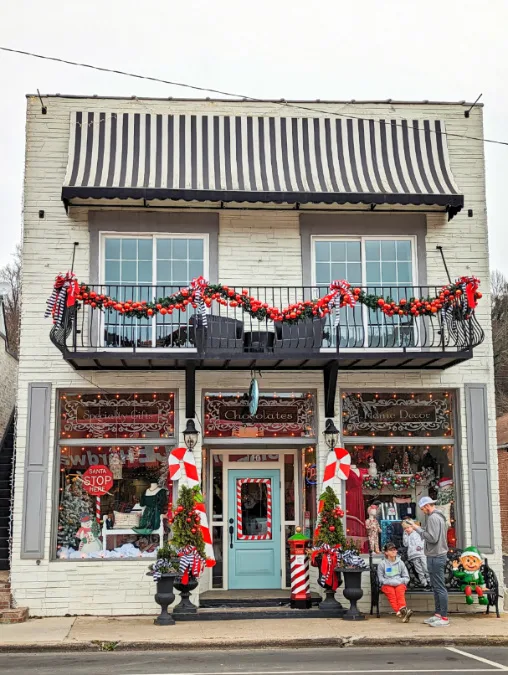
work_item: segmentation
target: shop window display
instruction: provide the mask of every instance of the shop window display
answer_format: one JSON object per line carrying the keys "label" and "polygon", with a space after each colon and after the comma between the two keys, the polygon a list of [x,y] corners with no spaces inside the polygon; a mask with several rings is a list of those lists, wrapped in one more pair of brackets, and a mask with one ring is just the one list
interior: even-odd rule
{"label": "shop window display", "polygon": [[[56,541],[56,556],[60,559],[129,559],[155,556],[167,529],[166,520],[168,509],[174,500],[174,485],[168,478],[168,456],[173,446],[160,441],[175,433],[172,426],[173,406],[173,394],[72,394],[60,396],[61,439],[59,446],[59,504]],[[99,446],[107,437],[109,442]]]}
{"label": "shop window display", "polygon": [[[417,506],[419,499],[428,494],[437,501],[449,524],[449,546],[456,546],[456,523],[454,482],[453,395],[449,392],[402,394],[360,393],[342,395],[343,442],[352,459],[351,473],[346,483],[346,535],[356,539],[363,553],[379,553],[385,543],[392,540],[400,549],[403,545],[403,531],[402,522],[405,518],[424,519]],[[408,436],[414,437],[418,444],[412,444]],[[427,443],[421,443],[423,438],[428,439]]]}

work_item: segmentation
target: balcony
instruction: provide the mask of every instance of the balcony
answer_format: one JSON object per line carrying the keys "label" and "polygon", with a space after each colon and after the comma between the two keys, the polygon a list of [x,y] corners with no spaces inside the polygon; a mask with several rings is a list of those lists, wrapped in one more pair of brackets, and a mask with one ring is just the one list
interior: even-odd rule
{"label": "balcony", "polygon": [[[213,301],[206,309],[206,318],[195,303],[166,313],[144,318],[130,317],[113,309],[102,310],[79,301],[66,311],[60,328],[53,327],[50,338],[76,370],[119,369],[145,370],[172,369],[301,370],[432,369],[441,370],[472,357],[473,349],[483,341],[483,332],[474,315],[468,316],[460,307],[426,316],[400,315],[389,316],[380,309],[371,309],[359,303],[354,307],[330,308],[330,312],[321,318],[309,318],[293,324],[274,321],[267,316],[262,319],[254,318],[241,306],[223,305]],[[256,287],[246,287],[242,293],[264,306],[283,308],[296,303],[322,298],[330,292],[327,287]],[[119,302],[141,302],[169,296],[179,290],[170,286],[89,285],[89,292],[114,298]],[[364,288],[365,292],[393,300],[438,297],[442,287],[385,286]]]}

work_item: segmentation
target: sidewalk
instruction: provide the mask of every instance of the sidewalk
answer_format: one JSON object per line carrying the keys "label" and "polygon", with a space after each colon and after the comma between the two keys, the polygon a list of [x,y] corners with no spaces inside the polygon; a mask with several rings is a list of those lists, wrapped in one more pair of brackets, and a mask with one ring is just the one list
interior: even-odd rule
{"label": "sidewalk", "polygon": [[128,650],[154,650],[229,649],[279,647],[354,646],[439,645],[508,645],[508,613],[498,619],[493,615],[465,615],[453,616],[449,628],[433,629],[421,623],[426,615],[414,615],[409,624],[402,624],[393,617],[377,619],[372,617],[362,622],[346,622],[340,619],[286,620],[277,619],[255,620],[182,622],[166,627],[155,626],[151,616],[121,617],[72,617],[32,619],[22,624],[2,625],[0,631],[0,651],[15,651]]}

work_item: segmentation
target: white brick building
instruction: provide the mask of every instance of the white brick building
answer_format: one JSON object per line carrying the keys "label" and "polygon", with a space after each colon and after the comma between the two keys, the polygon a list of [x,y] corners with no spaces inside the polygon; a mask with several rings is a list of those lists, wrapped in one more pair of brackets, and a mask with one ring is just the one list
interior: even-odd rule
{"label": "white brick building", "polygon": [[[80,468],[120,455],[124,473],[101,505],[102,514],[128,512],[163,469],[165,455],[179,440],[188,418],[195,418],[201,437],[194,451],[207,500],[218,564],[202,578],[200,590],[287,587],[286,535],[296,524],[311,530],[328,448],[322,438],[326,418],[333,418],[360,471],[372,456],[386,476],[407,460],[411,477],[431,463],[435,478],[401,489],[362,489],[363,470],[356,505],[347,501],[354,488],[337,482],[347,513],[345,527],[365,548],[364,509],[374,500],[389,504],[407,497],[410,509],[419,494],[434,493],[437,478],[453,478],[456,498],[449,512],[458,546],[479,545],[500,578],[502,568],[490,319],[488,254],[483,145],[482,108],[477,106],[466,119],[463,105],[443,103],[348,103],[299,104],[83,98],[51,96],[44,116],[37,97],[28,97],[24,221],[23,307],[19,373],[14,545],[11,570],[13,597],[35,615],[155,613],[153,582],[144,574],[149,560],[139,554],[158,539],[111,535],[79,552],[71,532],[63,544],[59,501]],[[400,320],[369,311],[341,309],[338,353],[333,316],[325,318],[324,332],[280,334],[271,321],[256,321],[237,308],[212,305],[233,323],[209,321],[202,354],[198,352],[199,321],[178,313],[162,319],[131,320],[112,310],[104,320],[89,304],[55,338],[64,353],[49,340],[50,324],[43,312],[56,275],[73,268],[80,282],[121,301],[166,297],[200,274],[278,307],[325,294],[331,281],[341,278],[383,297],[435,296],[448,282],[439,247],[443,250],[452,279],[475,275],[484,282],[476,316],[486,339],[475,341],[463,316],[453,326],[439,317]],[[234,554],[229,554],[229,518],[237,529],[234,486],[247,462],[244,477],[267,479],[273,489],[273,532],[266,514],[266,488],[258,482],[240,494],[245,531],[268,533],[269,544],[254,550],[234,532]],[[254,369],[261,372],[261,421],[236,423]],[[294,425],[270,425],[271,398]],[[138,404],[147,417],[156,410],[153,426],[132,426]],[[409,426],[403,421],[414,408],[425,421]],[[398,536],[398,528],[387,522],[381,537]],[[310,423],[300,422],[305,400],[310,401]],[[224,417],[224,398],[236,412]],[[244,351],[258,339],[260,352]]]}

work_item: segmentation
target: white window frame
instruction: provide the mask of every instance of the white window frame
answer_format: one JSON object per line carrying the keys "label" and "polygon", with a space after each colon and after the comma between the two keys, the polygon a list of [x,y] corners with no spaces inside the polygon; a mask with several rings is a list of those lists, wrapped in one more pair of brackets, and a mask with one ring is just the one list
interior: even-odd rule
{"label": "white window frame", "polygon": [[[366,275],[366,263],[365,244],[369,241],[411,241],[411,260],[413,272],[413,280],[410,286],[415,287],[419,287],[418,278],[417,237],[414,235],[399,236],[393,235],[342,235],[311,235],[311,282],[313,288],[317,287],[316,276],[316,258],[315,243],[318,241],[351,241],[360,242],[361,258],[360,262],[361,266],[362,281],[361,286],[367,286]],[[368,326],[368,307],[362,307],[362,318],[364,326]],[[368,347],[368,331],[365,329],[364,348],[366,351]],[[394,351],[394,348],[377,348],[376,352],[389,351]],[[356,348],[352,350],[346,347],[341,351],[358,351]],[[415,344],[414,350],[418,351],[419,347]],[[335,348],[331,348],[327,351],[335,351]],[[392,284],[393,288],[397,284]]]}
{"label": "white window frame", "polygon": [[[209,234],[205,232],[201,233],[162,233],[130,232],[126,233],[121,231],[101,231],[99,234],[100,241],[99,252],[99,285],[105,285],[105,266],[106,262],[105,249],[107,239],[141,239],[152,240],[152,279],[151,286],[156,287],[159,285],[170,285],[168,284],[159,284],[156,280],[157,276],[157,241],[160,239],[198,239],[203,240],[203,276],[208,279],[210,264],[210,249]],[[156,324],[157,318],[155,314],[152,318],[152,347],[147,350],[152,351],[156,349],[156,341],[157,337]],[[104,314],[101,312],[99,332],[102,341],[104,321]],[[129,348],[112,348],[107,351],[133,351]],[[136,351],[142,351],[148,348],[136,348]],[[168,347],[163,349],[168,352]],[[177,350],[182,352],[182,347]],[[119,281],[118,286],[123,285]]]}

